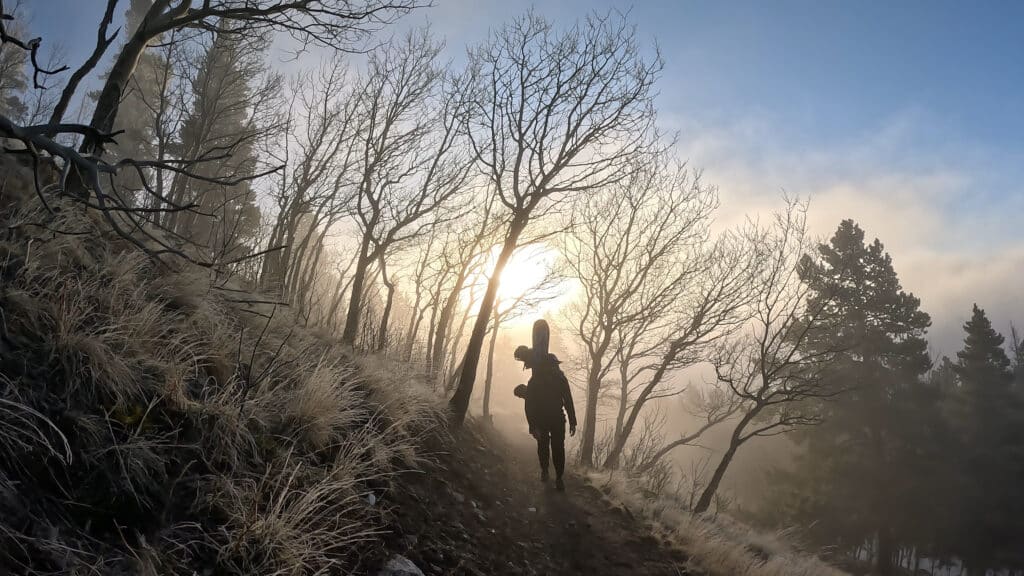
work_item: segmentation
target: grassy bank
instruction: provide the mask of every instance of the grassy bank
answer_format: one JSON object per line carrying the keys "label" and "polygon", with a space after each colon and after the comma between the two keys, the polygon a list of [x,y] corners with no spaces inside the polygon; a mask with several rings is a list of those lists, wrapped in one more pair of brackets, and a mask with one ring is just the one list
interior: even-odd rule
{"label": "grassy bank", "polygon": [[75,204],[52,199],[48,210],[36,197],[30,170],[15,156],[0,154],[0,219],[5,223],[0,257],[0,567],[17,573],[234,574],[307,574],[354,570],[373,549],[383,526],[382,507],[375,504],[396,472],[416,465],[423,439],[443,429],[442,406],[413,380],[366,366],[328,338],[304,330],[286,309],[247,293],[245,284],[184,263],[155,264]]}

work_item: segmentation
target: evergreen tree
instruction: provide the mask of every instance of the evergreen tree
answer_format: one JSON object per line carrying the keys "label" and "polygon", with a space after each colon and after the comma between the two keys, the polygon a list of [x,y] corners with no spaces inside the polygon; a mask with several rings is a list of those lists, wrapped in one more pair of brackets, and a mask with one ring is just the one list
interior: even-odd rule
{"label": "evergreen tree", "polygon": [[192,85],[192,107],[183,122],[180,134],[180,157],[198,161],[190,170],[201,178],[176,177],[170,196],[177,204],[194,204],[199,212],[177,213],[168,224],[180,234],[209,249],[213,255],[239,257],[243,245],[257,233],[260,215],[250,181],[244,181],[231,185],[208,181],[214,179],[235,181],[254,175],[257,165],[256,143],[263,131],[258,113],[269,104],[266,93],[254,97],[254,91],[267,89],[254,87],[264,72],[264,54],[267,44],[266,39],[254,40],[235,35],[222,23],[207,50]]}
{"label": "evergreen tree", "polygon": [[[28,63],[28,52],[10,43],[1,43],[0,48],[0,113],[17,122],[22,122],[28,113],[29,108],[25,101],[25,95],[29,87],[29,81],[26,70]],[[15,21],[7,24],[9,29],[8,33],[15,37],[24,37],[24,29]]]}
{"label": "evergreen tree", "polygon": [[839,397],[817,404],[823,424],[798,436],[804,448],[793,470],[776,474],[782,504],[793,507],[783,513],[789,520],[815,526],[814,535],[818,540],[852,549],[877,538],[878,572],[888,575],[898,544],[896,518],[920,518],[921,511],[912,469],[924,455],[914,454],[913,443],[920,439],[908,436],[908,407],[927,395],[921,383],[930,366],[924,335],[931,318],[919,308],[919,299],[903,290],[883,245],[877,240],[865,245],[863,230],[851,220],[844,220],[828,244],[819,245],[820,262],[807,256],[800,275],[812,290],[811,310],[823,304],[834,321],[814,333],[807,343],[808,352],[839,349],[844,350],[826,375]]}
{"label": "evergreen tree", "polygon": [[934,368],[929,375],[929,383],[943,395],[947,395],[952,393],[957,389],[958,384],[955,366],[948,356],[943,356],[939,362]]}
{"label": "evergreen tree", "polygon": [[966,337],[953,368],[958,378],[959,388],[951,398],[950,411],[957,436],[954,453],[956,508],[955,537],[950,540],[972,574],[1020,564],[1020,541],[1022,524],[1019,485],[1024,473],[1024,450],[1020,400],[1012,389],[1013,376],[1011,362],[1004,349],[1004,337],[995,331],[983,310],[974,304],[971,318],[964,326]]}
{"label": "evergreen tree", "polygon": [[1013,374],[1014,388],[1019,395],[1024,395],[1024,342],[1019,335],[1015,326],[1011,323],[1011,340],[1010,344],[1011,358],[1011,367]]}

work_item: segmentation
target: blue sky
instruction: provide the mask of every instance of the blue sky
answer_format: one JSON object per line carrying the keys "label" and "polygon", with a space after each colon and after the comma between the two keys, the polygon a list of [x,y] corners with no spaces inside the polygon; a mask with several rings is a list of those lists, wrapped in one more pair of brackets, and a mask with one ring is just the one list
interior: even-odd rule
{"label": "blue sky", "polygon": [[[936,351],[950,354],[959,348],[960,328],[975,300],[989,311],[997,327],[1006,331],[1011,320],[1024,324],[1019,295],[1024,284],[1024,243],[1018,230],[1024,215],[1024,33],[1024,3],[1007,1],[966,2],[910,0],[895,2],[852,0],[639,1],[632,3],[568,0],[536,3],[536,11],[566,24],[594,9],[627,11],[650,47],[658,43],[666,64],[658,102],[663,124],[680,133],[680,153],[721,189],[723,222],[778,206],[780,191],[811,197],[811,218],[816,233],[831,234],[841,218],[852,217],[889,247],[905,287],[922,297],[924,307],[933,317],[932,341]],[[435,0],[435,6],[408,17],[408,24],[429,20],[457,60],[465,47],[534,3],[516,0]],[[73,66],[91,49],[102,0],[30,0],[37,33],[64,43]]]}

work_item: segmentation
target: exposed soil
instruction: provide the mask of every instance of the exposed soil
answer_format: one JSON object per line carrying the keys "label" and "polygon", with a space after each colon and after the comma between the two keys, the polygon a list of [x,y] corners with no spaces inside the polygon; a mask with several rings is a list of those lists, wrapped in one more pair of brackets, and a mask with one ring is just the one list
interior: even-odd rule
{"label": "exposed soil", "polygon": [[393,532],[386,540],[387,550],[381,550],[381,557],[396,552],[410,559],[427,575],[597,575],[678,576],[686,573],[685,554],[654,537],[641,520],[606,500],[600,489],[586,484],[582,478],[567,472],[565,493],[554,491],[553,483],[541,484],[533,440],[527,436],[509,439],[487,427],[471,426],[459,433],[456,452],[438,457],[440,469],[405,477],[395,483],[403,492],[384,497],[393,514]]}

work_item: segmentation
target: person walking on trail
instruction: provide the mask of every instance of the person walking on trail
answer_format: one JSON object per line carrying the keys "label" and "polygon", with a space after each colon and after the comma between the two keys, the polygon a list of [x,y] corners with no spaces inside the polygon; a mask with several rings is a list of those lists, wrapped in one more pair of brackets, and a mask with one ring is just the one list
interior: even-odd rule
{"label": "person walking on trail", "polygon": [[524,367],[533,370],[527,386],[517,386],[514,393],[525,400],[525,410],[530,432],[537,442],[537,450],[541,471],[541,482],[549,481],[548,461],[554,464],[556,490],[564,491],[565,445],[565,427],[567,415],[570,437],[576,434],[577,421],[571,391],[566,377],[559,367],[559,360],[554,355],[524,346],[519,346],[514,353],[516,359],[524,362]]}

